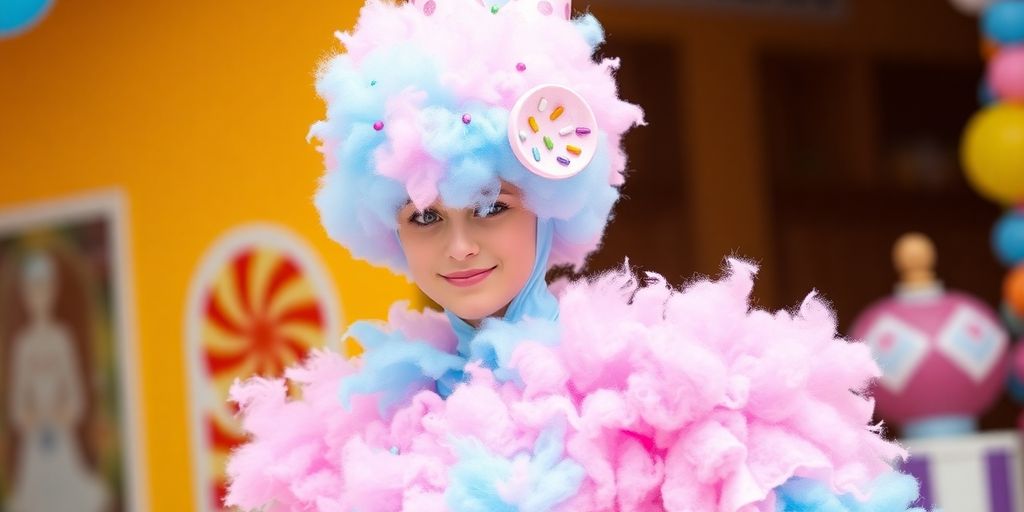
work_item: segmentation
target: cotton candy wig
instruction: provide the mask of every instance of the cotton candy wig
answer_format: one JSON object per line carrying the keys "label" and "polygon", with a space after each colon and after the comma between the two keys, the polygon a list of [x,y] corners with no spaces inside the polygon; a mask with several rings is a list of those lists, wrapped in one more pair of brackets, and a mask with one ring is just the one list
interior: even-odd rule
{"label": "cotton candy wig", "polygon": [[[440,198],[447,206],[459,208],[493,203],[502,179],[522,189],[526,206],[541,219],[552,219],[554,235],[548,266],[569,265],[577,269],[598,246],[623,181],[626,159],[619,142],[630,127],[643,123],[641,109],[618,98],[614,76],[618,59],[595,60],[595,51],[603,41],[603,29],[589,13],[570,21],[568,1],[524,0],[420,0],[396,4],[378,0],[368,0],[353,31],[337,34],[346,51],[323,62],[316,79],[317,92],[327,103],[327,118],[312,125],[310,136],[319,140],[326,167],[315,202],[329,236],[350,250],[353,256],[407,275],[407,265],[397,237],[397,212],[408,200],[421,210]],[[509,113],[519,98],[533,87],[547,84],[569,87],[587,102],[597,122],[592,135],[599,141],[592,161],[577,175],[561,180],[546,179],[527,170],[513,155],[508,136]]]}

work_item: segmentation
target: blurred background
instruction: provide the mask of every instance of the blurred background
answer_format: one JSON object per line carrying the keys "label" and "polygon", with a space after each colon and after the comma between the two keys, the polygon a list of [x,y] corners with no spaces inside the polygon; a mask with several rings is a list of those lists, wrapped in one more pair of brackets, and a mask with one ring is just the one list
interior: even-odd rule
{"label": "blurred background", "polygon": [[[50,354],[85,392],[56,399],[64,426],[45,436],[66,436],[82,449],[67,455],[61,481],[97,502],[96,510],[210,510],[223,491],[223,460],[240,435],[223,397],[236,376],[273,375],[359,318],[383,318],[394,300],[422,301],[409,282],[351,258],[323,234],[310,199],[322,168],[318,152],[304,139],[309,125],[323,115],[312,87],[317,62],[340,49],[332,33],[353,26],[361,1],[256,2],[15,1],[0,7],[0,365],[0,405],[0,497],[11,498],[31,487],[16,471],[34,456],[29,444],[41,412],[18,405],[17,389],[41,387],[45,371],[20,368],[33,325],[60,325],[65,334]],[[836,306],[840,331],[847,334],[859,313],[894,290],[892,243],[907,230],[927,233],[935,243],[938,279],[999,310],[1005,269],[993,253],[989,238],[1003,208],[972,190],[960,162],[960,140],[969,119],[983,106],[978,94],[986,66],[976,10],[944,0],[630,0],[576,0],[575,10],[590,9],[604,25],[608,40],[600,54],[621,57],[621,96],[645,108],[648,124],[626,136],[630,175],[601,250],[592,258],[592,272],[621,265],[623,258],[680,286],[697,274],[717,276],[728,254],[752,259],[762,266],[755,291],[758,308],[794,308],[814,289]],[[1001,390],[979,420],[982,430],[1014,428],[1018,407]]]}

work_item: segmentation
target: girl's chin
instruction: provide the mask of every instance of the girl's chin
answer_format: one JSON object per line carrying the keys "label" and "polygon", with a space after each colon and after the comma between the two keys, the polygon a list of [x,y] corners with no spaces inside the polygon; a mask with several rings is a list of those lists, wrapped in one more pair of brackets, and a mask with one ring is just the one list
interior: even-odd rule
{"label": "girl's chin", "polygon": [[507,304],[505,303],[491,307],[481,307],[481,301],[467,301],[463,303],[455,304],[445,307],[448,311],[469,322],[476,322],[491,317],[501,316],[504,314]]}
{"label": "girl's chin", "polygon": [[449,308],[448,310],[460,318],[469,322],[476,322],[493,316],[497,316],[498,310],[483,310],[475,308]]}

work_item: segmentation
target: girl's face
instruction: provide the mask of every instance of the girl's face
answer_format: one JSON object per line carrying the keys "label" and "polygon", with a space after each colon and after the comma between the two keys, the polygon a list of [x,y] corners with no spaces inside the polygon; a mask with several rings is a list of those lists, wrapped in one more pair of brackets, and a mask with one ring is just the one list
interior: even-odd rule
{"label": "girl's face", "polygon": [[503,183],[497,200],[489,212],[473,208],[451,209],[438,202],[420,212],[409,202],[398,213],[398,234],[413,278],[420,289],[429,297],[450,312],[475,325],[487,317],[503,314],[512,300],[525,285],[532,272],[536,249],[536,215],[524,208],[521,192],[510,184]]}
{"label": "girl's face", "polygon": [[23,297],[29,316],[34,320],[44,319],[52,313],[57,297],[57,282],[54,265],[49,256],[33,255],[26,263],[22,277],[22,289]]}

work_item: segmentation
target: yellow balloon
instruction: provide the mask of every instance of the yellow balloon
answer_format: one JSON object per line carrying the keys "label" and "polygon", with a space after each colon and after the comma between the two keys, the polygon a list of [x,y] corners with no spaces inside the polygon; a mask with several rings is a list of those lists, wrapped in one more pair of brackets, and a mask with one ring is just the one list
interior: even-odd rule
{"label": "yellow balloon", "polygon": [[1000,103],[988,107],[974,115],[968,124],[963,138],[961,150],[962,161],[969,182],[979,194],[1003,204],[1010,205],[1024,202],[1024,106],[1005,103]]}

